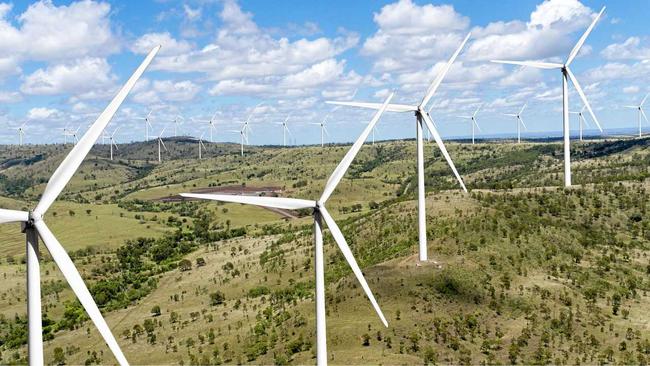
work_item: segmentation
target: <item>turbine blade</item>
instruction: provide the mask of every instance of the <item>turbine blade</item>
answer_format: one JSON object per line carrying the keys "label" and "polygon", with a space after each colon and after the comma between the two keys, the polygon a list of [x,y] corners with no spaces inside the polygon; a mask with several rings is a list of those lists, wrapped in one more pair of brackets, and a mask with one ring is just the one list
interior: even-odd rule
{"label": "turbine blade", "polygon": [[5,209],[0,209],[0,224],[4,223],[19,222],[25,222],[29,220],[29,213],[24,211],[9,210]]}
{"label": "turbine blade", "polygon": [[516,117],[517,117],[517,114],[509,113],[504,113],[503,115],[507,116]]}
{"label": "turbine blade", "polygon": [[383,324],[387,327],[388,323],[365,279],[361,270],[357,263],[351,250],[338,226],[325,207],[321,206],[319,209],[320,214],[322,215],[335,241],[352,270]]}
{"label": "turbine blade", "polygon": [[464,191],[467,192],[467,190],[462,179],[455,166],[441,138],[435,127],[434,127],[431,119],[428,114],[422,114],[427,126],[434,138],[443,155],[448,163],[459,183]]}
{"label": "turbine blade", "polygon": [[516,61],[496,60],[491,60],[491,62],[496,63],[505,64],[509,64],[521,66],[526,66],[545,69],[561,69],[564,65],[557,63],[552,63],[533,61]]}
{"label": "turbine blade", "polygon": [[602,134],[603,130],[588,101],[578,81],[570,69],[567,66],[566,70],[569,77],[574,85],[584,104],[587,108],[594,121]]}
{"label": "turbine blade", "polygon": [[92,296],[75,266],[63,247],[42,220],[36,220],[35,226],[52,257],[68,283],[91,319],[109,347],[120,365],[129,365],[110,329],[97,306]]}
{"label": "turbine blade", "polygon": [[447,63],[436,77],[429,87],[425,96],[421,102],[419,106],[420,107],[424,108],[428,103],[433,96],[452,65],[455,61],[469,39],[471,35],[469,32],[465,38],[457,49]]}
{"label": "turbine blade", "polygon": [[646,101],[647,99],[650,94],[646,94],[646,95],[642,101],[640,105],[640,107],[642,107]]}
{"label": "turbine blade", "polygon": [[320,199],[322,203],[326,202],[337,186],[345,174],[350,165],[360,150],[362,146],[386,109],[393,97],[395,93],[391,93],[387,98],[380,109],[376,113],[370,122],[338,165],[328,180]]}
{"label": "turbine blade", "polygon": [[180,193],[182,197],[199,199],[204,200],[211,200],[224,202],[239,203],[267,207],[294,210],[317,207],[315,201],[299,199],[279,197],[247,196],[219,194],[206,194]]}
{"label": "turbine blade", "polygon": [[161,137],[160,139],[161,145],[162,145],[165,151],[169,151],[168,150],[165,145],[163,140],[162,139]]}
{"label": "turbine blade", "polygon": [[595,26],[601,16],[605,10],[604,6],[599,13],[594,19],[588,28],[579,40],[571,51],[565,63],[566,66],[569,66],[575,58],[589,35]]}
{"label": "turbine blade", "polygon": [[527,131],[527,126],[525,124],[523,120],[523,117],[522,119],[519,115],[518,118],[525,130],[526,129]]}
{"label": "turbine blade", "polygon": [[[339,101],[326,101],[327,104],[346,106],[350,106],[376,110],[381,108],[383,104],[379,103],[353,102]],[[417,106],[406,105],[396,104],[392,104],[387,106],[386,110],[393,112],[413,112],[417,111]]]}
{"label": "turbine blade", "polygon": [[519,115],[521,115],[526,107],[527,107],[527,103],[525,103],[522,107],[519,113]]}
{"label": "turbine blade", "polygon": [[482,131],[476,120],[473,121],[474,124],[477,128],[479,132],[483,132]]}
{"label": "turbine blade", "polygon": [[640,109],[641,113],[643,116],[647,124],[648,122],[650,125],[650,121],[648,121],[648,119],[643,109]]}
{"label": "turbine blade", "polygon": [[144,72],[160,49],[160,46],[156,46],[149,54],[110,103],[77,144],[73,148],[51,177],[37,206],[35,212],[41,215],[45,213],[61,192],[79,167],[90,150],[109,122],[138,80]]}

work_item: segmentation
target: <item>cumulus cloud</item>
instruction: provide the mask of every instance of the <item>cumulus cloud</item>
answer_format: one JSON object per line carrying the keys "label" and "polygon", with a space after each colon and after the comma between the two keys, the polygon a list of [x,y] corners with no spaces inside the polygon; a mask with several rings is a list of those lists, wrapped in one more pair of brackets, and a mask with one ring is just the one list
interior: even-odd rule
{"label": "cumulus cloud", "polygon": [[29,110],[26,117],[30,120],[40,120],[51,119],[59,116],[61,113],[60,111],[54,108],[36,107]]}
{"label": "cumulus cloud", "polygon": [[629,37],[624,42],[611,44],[601,51],[601,56],[609,60],[643,60],[650,59],[650,47],[641,46],[641,39],[638,37]]}
{"label": "cumulus cloud", "polygon": [[51,66],[44,69],[38,69],[26,77],[20,88],[23,93],[35,95],[53,95],[65,93],[70,93],[78,95],[104,88],[111,88],[115,79],[110,71],[110,67],[106,60],[101,58],[92,58],[91,57],[76,60],[70,63]]}
{"label": "cumulus cloud", "polygon": [[158,45],[162,46],[158,55],[160,56],[171,55],[176,55],[188,52],[192,49],[192,45],[188,42],[183,40],[177,40],[171,36],[170,32],[163,32],[161,33],[148,33],[138,38],[131,47],[131,49],[134,53],[143,54],[147,54],[154,47]]}
{"label": "cumulus cloud", "polygon": [[18,23],[15,27],[7,18],[12,8],[4,3],[0,8],[0,54],[8,55],[23,59],[41,60],[45,61],[69,59],[87,56],[107,55],[119,51],[119,43],[110,26],[109,14],[111,9],[108,3],[89,1],[74,2],[69,5],[56,6],[51,1],[42,0],[30,5],[22,14],[16,17]]}
{"label": "cumulus cloud", "polygon": [[186,102],[194,100],[196,96],[200,91],[201,87],[193,82],[188,80],[181,81],[163,80],[157,80],[151,81],[147,79],[141,79],[134,91],[134,101],[141,104],[155,104],[163,102]]}
{"label": "cumulus cloud", "polygon": [[490,24],[484,28],[477,28],[477,35],[486,35],[472,43],[468,49],[467,56],[474,59],[484,60],[504,58],[516,60],[523,59],[541,59],[558,56],[564,59],[577,40],[571,35],[578,30],[583,31],[596,14],[587,7],[577,0],[547,0],[537,6],[535,10],[531,13],[529,21],[525,25],[515,22]]}

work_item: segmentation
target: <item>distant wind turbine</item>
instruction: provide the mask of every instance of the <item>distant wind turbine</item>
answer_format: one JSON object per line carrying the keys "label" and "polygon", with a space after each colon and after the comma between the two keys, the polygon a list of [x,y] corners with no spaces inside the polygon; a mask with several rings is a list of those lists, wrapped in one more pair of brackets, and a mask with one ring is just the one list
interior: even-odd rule
{"label": "distant wind turbine", "polygon": [[163,141],[162,137],[166,129],[166,127],[164,127],[160,133],[157,138],[158,144],[158,160],[159,164],[162,160],[161,157],[161,147],[164,148],[165,151],[168,151]]}
{"label": "distant wind turbine", "polygon": [[[455,52],[427,89],[424,97],[418,105],[389,104],[386,111],[414,113],[416,118],[417,163],[418,183],[418,219],[419,241],[419,257],[420,261],[424,261],[428,260],[426,229],[425,194],[424,173],[423,123],[425,124],[432,134],[438,146],[462,188],[466,192],[466,188],[437,130],[433,124],[431,117],[426,111],[427,105],[433,96],[455,60],[471,36],[468,34]],[[377,103],[351,102],[339,101],[341,102],[326,102],[332,104],[374,109],[378,109],[382,106]]]}
{"label": "distant wind turbine", "polygon": [[522,107],[518,113],[507,113],[503,115],[514,117],[516,117],[517,122],[517,139],[518,143],[521,143],[521,129],[522,125],[526,130],[527,128],[522,118],[522,114],[527,105],[527,103],[525,103]]}
{"label": "distant wind turbine", "polygon": [[320,128],[321,142],[321,147],[324,147],[324,139],[325,135],[330,136],[328,131],[326,127],[326,122],[328,118],[330,113],[329,113],[323,118],[322,122],[318,123],[310,123],[310,124],[319,126]]}
{"label": "distant wind turbine", "polygon": [[201,134],[198,140],[198,157],[200,161],[202,158],[202,149],[203,149],[207,150],[203,142],[203,137],[205,133],[205,132]]}
{"label": "distant wind turbine", "polygon": [[283,146],[287,147],[286,146],[286,135],[288,132],[290,136],[293,137],[293,135],[289,129],[288,126],[288,121],[291,115],[291,113],[289,113],[286,117],[284,121],[276,123],[277,124],[282,126],[283,134]]}
{"label": "distant wind turbine", "polygon": [[560,69],[562,73],[563,105],[563,123],[564,145],[564,183],[565,187],[571,186],[570,148],[570,123],[569,118],[568,79],[570,79],[597,126],[601,132],[603,131],[577,79],[572,72],[569,67],[574,60],[589,35],[605,10],[604,6],[571,51],[567,59],[564,64],[533,61],[514,61],[492,60],[492,62],[534,67],[544,69]]}
{"label": "distant wind turbine", "polygon": [[646,121],[646,123],[650,123],[645,113],[643,108],[644,104],[648,97],[648,93],[638,106],[634,106],[630,105],[624,107],[627,108],[636,109],[638,112],[638,125],[639,137],[642,137],[642,116]]}
{"label": "distant wind turbine", "polygon": [[19,146],[22,146],[23,144],[23,140],[25,133],[25,127],[27,123],[28,122],[24,122],[21,126],[17,128],[18,133],[19,137]]}
{"label": "distant wind turbine", "polygon": [[317,344],[316,349],[317,365],[322,366],[327,365],[326,311],[325,284],[323,236],[322,219],[324,219],[335,241],[383,324],[387,327],[388,323],[379,306],[344,236],[335,221],[326,208],[325,204],[338,185],[373,128],[389,104],[394,94],[391,94],[381,106],[371,121],[336,168],[328,180],[321,196],[317,201],[301,199],[278,197],[250,196],[225,195],[221,194],[200,194],[182,193],[181,197],[246,204],[278,209],[291,210],[311,209],[313,213],[314,223],[313,231],[315,252],[314,256],[316,297],[316,326]]}
{"label": "distant wind turbine", "polygon": [[182,116],[178,115],[174,118],[173,122],[174,124],[174,137],[178,137],[178,127],[181,123],[182,125],[183,118]]}
{"label": "distant wind turbine", "polygon": [[139,118],[137,119],[144,120],[145,126],[145,141],[146,143],[149,139],[149,128],[153,129],[153,128],[150,121],[151,121],[151,115],[153,111],[151,108],[147,115],[143,118]]}
{"label": "distant wind turbine", "polygon": [[95,325],[120,365],[129,365],[109,327],[104,319],[84,281],[70,257],[44,221],[45,214],[71,179],[122,103],[161,47],[157,46],[152,50],[78,143],[72,149],[51,176],[36,207],[30,212],[0,209],[0,223],[20,222],[26,238],[28,340],[28,358],[30,365],[43,365],[42,319],[38,237],[42,239],[52,258],[60,270],[89,317]]}
{"label": "distant wind turbine", "polygon": [[470,120],[472,137],[472,144],[476,143],[475,142],[475,129],[479,129],[479,133],[481,130],[479,125],[478,125],[476,117],[478,113],[482,106],[482,104],[477,107],[477,108],[474,113],[470,116],[459,116],[459,118],[468,119]]}
{"label": "distant wind turbine", "polygon": [[587,107],[583,105],[582,109],[580,111],[574,112],[568,112],[571,114],[575,114],[578,116],[579,132],[579,137],[580,141],[583,141],[583,130],[584,124],[588,124],[584,116],[584,112],[586,108]]}
{"label": "distant wind turbine", "polygon": [[114,137],[116,133],[119,129],[120,127],[118,126],[108,138],[109,138],[110,150],[110,159],[112,162],[113,158],[113,148],[114,146],[117,151],[118,149],[118,145],[117,147],[116,141]]}

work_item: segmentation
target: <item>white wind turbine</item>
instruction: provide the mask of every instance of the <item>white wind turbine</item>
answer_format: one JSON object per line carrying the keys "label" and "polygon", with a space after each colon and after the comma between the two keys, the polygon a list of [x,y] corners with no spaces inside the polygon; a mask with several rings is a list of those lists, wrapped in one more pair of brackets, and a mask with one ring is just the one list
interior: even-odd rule
{"label": "white wind turbine", "polygon": [[648,93],[638,106],[629,105],[624,107],[627,108],[636,109],[638,112],[638,129],[639,133],[638,136],[642,138],[642,116],[646,121],[646,123],[650,123],[648,120],[647,116],[645,114],[643,107],[645,102],[648,97]]}
{"label": "white wind turbine", "polygon": [[17,128],[19,139],[19,146],[22,146],[25,133],[25,127],[27,123],[28,122],[24,122],[22,125]]}
{"label": "white wind turbine", "polygon": [[202,158],[202,149],[207,150],[203,142],[203,137],[205,133],[205,132],[201,134],[198,140],[198,157],[200,161]]}
{"label": "white wind turbine", "polygon": [[310,124],[319,126],[320,128],[321,142],[321,147],[324,147],[324,139],[325,135],[330,136],[328,131],[326,127],[326,122],[330,114],[329,112],[323,119],[322,122],[318,123],[310,123]]}
{"label": "white wind turbine", "polygon": [[82,125],[80,124],[77,128],[77,129],[73,131],[69,131],[71,132],[70,135],[71,136],[73,140],[73,144],[75,144],[76,145],[79,140],[78,137],[78,133]]}
{"label": "white wind turbine", "polygon": [[119,129],[120,127],[118,126],[113,132],[112,134],[108,136],[109,140],[110,148],[110,159],[112,162],[113,158],[113,148],[114,146],[117,151],[118,149],[118,145],[117,147],[116,141],[114,137],[116,133]]}
{"label": "white wind turbine", "polygon": [[247,143],[248,143],[248,138],[244,129],[243,127],[242,129],[238,130],[230,130],[227,132],[236,133],[240,135],[240,143],[241,155],[243,158],[244,154],[244,144]]}
{"label": "white wind turbine", "polygon": [[119,107],[161,47],[157,46],[150,53],[78,143],[72,149],[50,178],[40,199],[34,210],[30,212],[0,209],[0,223],[20,222],[26,238],[28,336],[28,346],[29,364],[34,365],[43,365],[42,325],[38,236],[42,239],[52,258],[59,268],[75,294],[116,358],[120,365],[128,365],[128,363],[78,271],[69,256],[43,220],[46,212],[68,183]]}
{"label": "white wind turbine", "polygon": [[146,143],[149,139],[149,128],[153,129],[151,122],[151,115],[153,111],[151,108],[147,115],[143,118],[137,118],[144,121],[145,127],[145,141]]}
{"label": "white wind turbine", "polygon": [[[469,33],[461,44],[428,88],[424,97],[418,105],[389,104],[386,111],[414,113],[416,118],[417,163],[418,181],[418,218],[419,240],[419,257],[420,261],[424,261],[428,260],[426,229],[424,171],[423,124],[425,124],[430,131],[442,153],[464,191],[467,191],[463,182],[430,116],[426,111],[426,107],[438,88],[453,63],[470,37]],[[346,102],[328,102],[326,103],[374,109],[379,109],[381,105],[376,103]]]}
{"label": "white wind turbine", "polygon": [[178,115],[174,118],[173,122],[174,124],[174,137],[178,137],[178,127],[181,123],[182,125],[183,118],[182,116]]}
{"label": "white wind turbine", "polygon": [[521,143],[521,137],[520,139],[521,133],[521,129],[522,125],[526,130],[527,128],[522,118],[522,114],[527,105],[527,103],[525,103],[522,107],[518,113],[507,113],[503,115],[514,117],[516,117],[517,122],[517,139],[518,143]]}
{"label": "white wind turbine", "polygon": [[583,129],[585,124],[589,125],[588,124],[584,116],[584,112],[586,108],[585,104],[580,111],[574,112],[569,112],[570,114],[574,114],[578,115],[579,131],[579,137],[580,141],[583,141]]}
{"label": "white wind turbine", "polygon": [[324,271],[324,256],[321,218],[324,219],[334,239],[375,310],[384,325],[389,326],[355,259],[353,254],[338,226],[326,208],[325,204],[341,180],[373,128],[389,104],[393,95],[392,93],[380,107],[371,121],[328,179],[321,197],[316,201],[291,198],[255,196],[243,196],[212,194],[195,194],[181,193],[183,197],[190,198],[247,204],[265,207],[293,210],[306,209],[313,209],[314,225],[314,239],[315,251],[314,260],[315,268],[316,302],[317,365],[323,366],[327,364],[327,350],[325,298]]}
{"label": "white wind turbine", "polygon": [[459,118],[468,119],[470,120],[472,136],[472,144],[475,144],[475,129],[478,129],[479,133],[481,130],[477,122],[477,121],[476,117],[479,111],[482,106],[482,104],[480,104],[475,111],[471,116],[459,116]]}
{"label": "white wind turbine", "polygon": [[210,140],[211,143],[214,143],[213,135],[213,131],[216,131],[215,121],[217,113],[216,110],[215,112],[212,116],[208,121],[209,126]]}
{"label": "white wind turbine", "polygon": [[168,151],[163,141],[162,137],[166,129],[166,127],[164,127],[160,133],[157,138],[158,146],[158,161],[160,164],[162,160],[161,157],[161,147],[164,148],[165,151]]}
{"label": "white wind turbine", "polygon": [[[253,116],[258,107],[259,107],[265,103],[266,102],[260,102],[252,109],[247,118],[244,122],[240,122],[241,125],[242,123],[242,130],[245,136],[246,145],[247,144],[249,144],[249,135],[252,131],[252,129],[250,123]],[[243,151],[242,154],[243,156]]]}
{"label": "white wind turbine", "polygon": [[578,41],[570,53],[564,64],[533,61],[514,61],[492,60],[492,62],[525,66],[529,66],[544,69],[560,69],[562,73],[563,105],[563,123],[564,145],[564,181],[565,187],[571,186],[570,149],[570,131],[568,89],[568,79],[570,79],[600,131],[603,131],[578,81],[572,72],[569,67],[574,60],[590,33],[605,10],[604,6],[595,18],[586,31]]}
{"label": "white wind turbine", "polygon": [[283,122],[275,123],[282,126],[283,134],[283,146],[286,147],[286,134],[289,133],[289,135],[293,137],[293,135],[289,129],[288,126],[288,121],[291,115],[291,113],[289,113]]}

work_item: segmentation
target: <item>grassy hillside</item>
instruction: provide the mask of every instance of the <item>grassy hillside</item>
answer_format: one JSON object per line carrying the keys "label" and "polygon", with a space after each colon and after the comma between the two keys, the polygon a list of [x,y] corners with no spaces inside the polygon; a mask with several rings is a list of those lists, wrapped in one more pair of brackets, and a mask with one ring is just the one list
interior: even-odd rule
{"label": "grassy hillside", "polygon": [[[650,361],[650,322],[645,311],[650,305],[650,223],[644,218],[648,207],[649,139],[628,140],[597,140],[573,144],[574,189],[554,188],[562,182],[561,144],[554,142],[451,144],[447,145],[471,193],[462,194],[436,148],[426,143],[427,219],[430,263],[417,264],[415,141],[392,141],[364,147],[328,203],[390,323],[384,329],[329,235],[325,234],[328,349],[331,364],[511,363],[538,364],[644,364]],[[315,363],[312,230],[309,212],[297,212],[297,219],[256,207],[200,202],[164,202],[159,199],[194,190],[275,187],[281,196],[317,199],[328,176],[349,147],[345,146],[280,148],[256,147],[242,159],[235,145],[209,145],[215,152],[199,162],[192,154],[193,142],[181,139],[166,142],[170,152],[161,165],[154,160],[154,143],[121,146],[117,161],[107,161],[105,147],[97,146],[45,218],[65,247],[69,249],[131,364]],[[46,359],[48,363],[111,363],[116,362],[43,249],[43,302],[46,319]],[[4,226],[0,230],[9,241],[0,254],[0,347],[0,363],[25,363],[26,352],[23,244],[17,225]],[[31,208],[65,151],[55,146],[33,146],[3,150],[0,154],[0,207]]]}

